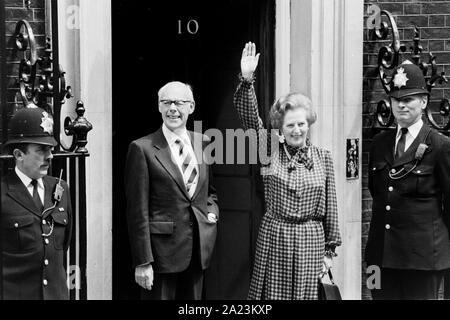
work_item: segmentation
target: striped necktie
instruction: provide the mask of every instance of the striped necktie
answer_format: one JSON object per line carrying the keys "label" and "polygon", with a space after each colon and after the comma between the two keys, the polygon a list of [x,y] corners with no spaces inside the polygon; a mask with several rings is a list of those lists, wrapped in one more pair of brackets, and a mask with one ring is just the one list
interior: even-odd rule
{"label": "striped necktie", "polygon": [[195,188],[193,184],[195,182],[198,173],[195,164],[195,157],[193,157],[189,151],[189,149],[185,147],[184,143],[178,138],[175,142],[179,147],[179,154],[181,161],[182,174],[186,189],[190,197],[192,198],[195,191]]}

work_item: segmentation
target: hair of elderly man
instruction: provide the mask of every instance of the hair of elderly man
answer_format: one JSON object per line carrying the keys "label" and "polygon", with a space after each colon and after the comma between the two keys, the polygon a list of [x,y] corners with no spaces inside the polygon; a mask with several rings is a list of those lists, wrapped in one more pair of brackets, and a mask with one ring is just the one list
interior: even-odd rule
{"label": "hair of elderly man", "polygon": [[295,91],[294,93],[290,93],[279,98],[272,106],[270,112],[270,118],[271,124],[274,129],[280,129],[283,125],[284,118],[287,111],[296,109],[300,108],[306,111],[306,116],[309,127],[316,122],[317,118],[317,114],[312,108],[312,104],[310,99],[304,95]]}
{"label": "hair of elderly man", "polygon": [[192,87],[190,84],[181,82],[179,81],[174,81],[166,83],[163,87],[162,86],[158,92],[158,98],[159,100],[161,96],[164,90],[165,90],[169,87],[176,84],[179,85],[183,85],[189,89],[192,95],[192,99],[194,100],[193,88]]}

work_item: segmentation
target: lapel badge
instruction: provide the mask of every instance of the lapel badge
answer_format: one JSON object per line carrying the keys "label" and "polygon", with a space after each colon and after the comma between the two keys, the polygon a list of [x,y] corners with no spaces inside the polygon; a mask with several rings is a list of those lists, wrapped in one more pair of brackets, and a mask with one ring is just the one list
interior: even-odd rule
{"label": "lapel badge", "polygon": [[60,207],[58,210],[60,211],[58,212],[64,212],[65,211],[64,208]]}
{"label": "lapel badge", "polygon": [[406,86],[407,81],[409,80],[406,73],[404,73],[404,68],[398,68],[397,73],[394,78],[393,80],[394,84],[394,86],[398,87],[399,89],[403,86]]}

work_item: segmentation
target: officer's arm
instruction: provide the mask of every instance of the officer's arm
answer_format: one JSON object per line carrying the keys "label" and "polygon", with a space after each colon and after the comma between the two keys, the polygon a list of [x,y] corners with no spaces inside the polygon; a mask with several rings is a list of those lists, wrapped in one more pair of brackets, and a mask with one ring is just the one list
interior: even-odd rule
{"label": "officer's arm", "polygon": [[125,169],[125,190],[127,202],[127,221],[134,267],[150,263],[154,261],[152,252],[149,225],[149,186],[150,182],[149,171],[145,155],[141,146],[133,142],[131,143],[128,151]]}
{"label": "officer's arm", "polygon": [[370,151],[369,151],[368,176],[368,187],[370,192],[373,198],[373,170],[372,172],[373,164],[373,158],[375,150],[375,139],[374,139],[371,144]]}
{"label": "officer's arm", "polygon": [[440,181],[440,187],[443,193],[443,218],[446,225],[450,231],[450,139],[446,138],[445,139],[441,149],[440,153],[437,157],[437,162],[438,178]]}
{"label": "officer's arm", "polygon": [[67,201],[66,208],[68,215],[68,225],[66,229],[65,236],[64,246],[64,250],[67,250],[69,247],[71,242],[73,223],[73,217],[70,192],[68,184],[65,182],[63,182],[63,186],[65,194]]}

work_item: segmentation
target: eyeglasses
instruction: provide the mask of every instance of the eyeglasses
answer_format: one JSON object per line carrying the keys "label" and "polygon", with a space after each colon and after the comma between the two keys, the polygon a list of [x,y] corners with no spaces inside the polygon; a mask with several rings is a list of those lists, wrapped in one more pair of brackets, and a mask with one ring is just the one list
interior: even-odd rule
{"label": "eyeglasses", "polygon": [[192,101],[186,100],[160,100],[160,103],[167,107],[169,107],[173,104],[178,107],[182,107],[188,104],[188,103],[192,103]]}

